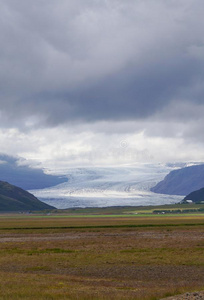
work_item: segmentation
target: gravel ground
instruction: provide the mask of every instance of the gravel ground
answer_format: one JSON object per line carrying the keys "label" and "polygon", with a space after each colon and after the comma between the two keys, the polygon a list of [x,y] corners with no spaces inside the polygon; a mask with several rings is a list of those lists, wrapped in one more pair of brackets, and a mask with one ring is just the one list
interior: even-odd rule
{"label": "gravel ground", "polygon": [[201,292],[186,293],[182,295],[174,296],[166,298],[160,299],[163,300],[200,300],[204,299],[204,291],[199,291]]}

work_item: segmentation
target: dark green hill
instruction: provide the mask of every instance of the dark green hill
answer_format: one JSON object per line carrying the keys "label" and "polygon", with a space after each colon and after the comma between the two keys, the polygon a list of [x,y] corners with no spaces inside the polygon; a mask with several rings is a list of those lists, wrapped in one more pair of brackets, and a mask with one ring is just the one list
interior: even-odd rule
{"label": "dark green hill", "polygon": [[184,202],[185,204],[186,200],[191,200],[195,203],[200,203],[204,202],[204,188],[200,188],[202,189],[197,190],[193,192],[192,192],[185,197],[182,202],[183,204]]}
{"label": "dark green hill", "polygon": [[3,181],[0,181],[0,211],[27,211],[38,210],[51,209],[55,208],[42,202],[35,197],[35,196],[28,192],[20,188]]}

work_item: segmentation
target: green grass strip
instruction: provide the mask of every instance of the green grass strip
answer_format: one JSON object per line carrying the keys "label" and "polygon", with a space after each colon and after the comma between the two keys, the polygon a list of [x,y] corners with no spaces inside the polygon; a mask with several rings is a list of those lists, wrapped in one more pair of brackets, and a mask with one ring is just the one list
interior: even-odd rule
{"label": "green grass strip", "polygon": [[87,226],[63,226],[39,227],[4,227],[0,228],[0,230],[35,230],[54,229],[96,229],[120,228],[142,228],[155,227],[153,228],[160,227],[158,228],[165,227],[178,227],[189,226],[187,227],[194,226],[204,226],[204,223],[195,223],[191,224],[189,223],[185,223],[183,224],[142,224],[136,225],[132,224],[116,225],[107,225]]}

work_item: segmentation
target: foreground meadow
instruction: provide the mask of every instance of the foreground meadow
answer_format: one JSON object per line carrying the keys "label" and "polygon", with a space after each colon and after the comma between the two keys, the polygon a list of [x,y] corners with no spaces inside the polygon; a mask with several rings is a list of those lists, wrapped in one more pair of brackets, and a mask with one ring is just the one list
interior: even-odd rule
{"label": "foreground meadow", "polygon": [[136,216],[78,215],[56,215],[52,216],[28,215],[0,215],[0,299],[134,299],[155,300],[183,292],[204,289],[204,225],[203,214],[196,215]]}

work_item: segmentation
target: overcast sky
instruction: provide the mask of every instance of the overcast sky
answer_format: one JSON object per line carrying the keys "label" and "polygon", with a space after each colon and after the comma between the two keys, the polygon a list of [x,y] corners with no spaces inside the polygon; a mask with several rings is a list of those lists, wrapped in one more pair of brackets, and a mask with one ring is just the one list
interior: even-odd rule
{"label": "overcast sky", "polygon": [[0,135],[1,153],[23,157],[33,164],[38,164],[53,169],[65,166],[104,165],[130,164],[141,162],[204,161],[204,35],[203,0],[43,0],[0,0]]}

